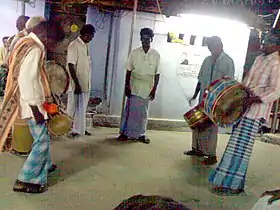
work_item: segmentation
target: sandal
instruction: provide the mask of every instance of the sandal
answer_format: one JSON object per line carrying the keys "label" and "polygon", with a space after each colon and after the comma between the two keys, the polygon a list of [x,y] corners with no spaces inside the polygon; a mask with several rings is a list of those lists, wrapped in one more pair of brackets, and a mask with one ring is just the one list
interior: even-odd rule
{"label": "sandal", "polygon": [[210,156],[206,158],[200,163],[203,165],[213,165],[217,163],[218,161],[217,162],[217,157],[215,156]]}
{"label": "sandal", "polygon": [[146,136],[142,136],[138,138],[138,142],[139,141],[142,143],[146,144],[150,144],[150,139],[146,138]]}
{"label": "sandal", "polygon": [[22,157],[28,157],[30,153],[31,152],[19,152],[15,150],[12,149],[10,152],[10,154]]}
{"label": "sandal", "polygon": [[120,134],[120,136],[116,139],[119,141],[127,141],[128,140],[128,136],[124,135],[125,134]]}
{"label": "sandal", "polygon": [[213,187],[213,191],[218,194],[221,195],[229,196],[230,195],[238,195],[245,192],[244,189],[233,189],[222,187]]}
{"label": "sandal", "polygon": [[57,169],[57,165],[53,164],[52,164],[50,168],[48,169],[48,173],[52,173],[53,172]]}
{"label": "sandal", "polygon": [[13,191],[18,192],[29,193],[33,194],[37,194],[45,192],[47,189],[46,185],[33,184],[29,183],[22,182],[18,180],[17,179],[14,185],[13,190]]}
{"label": "sandal", "polygon": [[87,131],[85,131],[85,135],[87,136],[91,136],[91,133]]}
{"label": "sandal", "polygon": [[202,157],[207,156],[201,152],[203,151],[200,151],[192,149],[193,150],[186,151],[185,150],[184,155],[193,156],[194,156]]}
{"label": "sandal", "polygon": [[77,133],[70,133],[66,136],[69,138],[75,139],[74,138],[79,136],[79,134]]}

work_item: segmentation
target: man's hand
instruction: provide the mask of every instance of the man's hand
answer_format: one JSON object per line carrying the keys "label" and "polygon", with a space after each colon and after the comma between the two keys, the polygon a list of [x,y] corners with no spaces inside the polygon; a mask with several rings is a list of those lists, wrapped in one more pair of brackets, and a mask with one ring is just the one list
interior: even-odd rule
{"label": "man's hand", "polygon": [[131,95],[131,90],[129,86],[125,86],[125,94],[129,99]]}
{"label": "man's hand", "polygon": [[189,106],[192,106],[192,101],[196,99],[196,97],[194,96],[190,99],[189,99],[188,103],[189,101]]}
{"label": "man's hand", "polygon": [[45,121],[44,117],[40,111],[39,110],[37,106],[30,106],[34,117],[37,124],[43,124]]}
{"label": "man's hand", "polygon": [[261,197],[268,196],[272,196],[268,201],[269,206],[270,205],[275,201],[279,200],[280,198],[280,190],[278,189],[279,190],[268,191],[264,192],[261,196]]}
{"label": "man's hand", "polygon": [[154,89],[150,92],[149,97],[152,102],[155,98],[156,90]]}
{"label": "man's hand", "polygon": [[74,93],[75,94],[80,95],[82,92],[81,86],[76,84],[75,86]]}

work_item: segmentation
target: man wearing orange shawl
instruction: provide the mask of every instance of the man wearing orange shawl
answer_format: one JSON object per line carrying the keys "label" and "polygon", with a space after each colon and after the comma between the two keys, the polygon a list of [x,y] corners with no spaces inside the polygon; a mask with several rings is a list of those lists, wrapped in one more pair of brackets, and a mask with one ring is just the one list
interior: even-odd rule
{"label": "man wearing orange shawl", "polygon": [[45,21],[33,28],[31,33],[27,36],[18,41],[9,59],[9,71],[7,79],[6,91],[0,114],[0,147],[2,148],[5,142],[9,132],[16,118],[28,119],[28,124],[34,141],[32,146],[32,150],[23,167],[14,185],[14,191],[30,193],[43,193],[46,189],[48,172],[53,171],[55,166],[51,164],[50,153],[50,136],[46,127],[47,114],[42,105],[51,98],[50,88],[44,68],[45,54],[45,48],[49,50],[53,49],[59,41],[63,40],[65,35],[61,27],[57,23],[50,21]]}

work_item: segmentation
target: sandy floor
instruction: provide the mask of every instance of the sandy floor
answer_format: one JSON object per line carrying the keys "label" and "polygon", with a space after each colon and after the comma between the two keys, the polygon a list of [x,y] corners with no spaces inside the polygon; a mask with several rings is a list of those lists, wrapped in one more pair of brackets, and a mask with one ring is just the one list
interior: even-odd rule
{"label": "sandy floor", "polygon": [[[125,144],[117,143],[114,139],[118,130],[109,128],[96,128],[92,130],[95,136],[72,140],[64,138],[53,141],[52,148],[53,161],[58,165],[59,170],[50,177],[50,185],[49,191],[41,195],[29,195],[12,192],[12,186],[25,159],[2,153],[0,160],[0,182],[1,186],[0,197],[0,210],[62,210],[66,209],[87,210],[111,210],[120,203],[123,199],[139,193],[171,196],[175,199],[183,202],[192,209],[218,210],[239,209],[246,210],[251,208],[263,191],[280,186],[279,146],[264,143],[257,140],[249,169],[246,190],[246,194],[241,196],[221,197],[212,194],[207,181],[207,177],[211,170],[211,167],[202,167],[197,159],[184,156],[183,151],[189,148],[191,143],[191,133],[155,131],[147,131],[152,142],[149,146],[139,143],[133,143]],[[228,139],[229,135],[220,135],[219,140],[218,153],[221,157]]]}

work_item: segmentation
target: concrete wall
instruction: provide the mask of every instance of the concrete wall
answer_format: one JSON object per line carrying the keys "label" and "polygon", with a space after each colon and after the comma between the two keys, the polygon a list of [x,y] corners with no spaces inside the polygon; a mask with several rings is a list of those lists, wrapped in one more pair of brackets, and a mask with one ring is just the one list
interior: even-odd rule
{"label": "concrete wall", "polygon": [[[16,26],[16,20],[21,14],[21,5],[19,2],[11,0],[1,0],[0,6],[1,22],[0,38],[2,39],[3,38],[1,37],[14,35],[17,31]],[[35,4],[35,8],[30,7],[27,3],[26,6],[26,15],[29,16],[41,15],[44,16],[45,1],[43,0],[37,0]],[[0,44],[1,46],[2,44],[2,40]]]}
{"label": "concrete wall", "polygon": [[[191,108],[187,102],[187,98],[192,96],[197,82],[196,77],[182,77],[178,76],[178,60],[186,47],[179,44],[173,44],[167,43],[167,34],[168,30],[173,30],[171,26],[179,22],[178,18],[168,19],[164,18],[159,15],[139,12],[137,18],[133,41],[133,49],[140,46],[140,30],[144,27],[149,27],[153,29],[155,33],[154,41],[151,45],[161,53],[161,78],[156,99],[150,106],[150,118],[156,118],[174,120],[183,120],[182,115]],[[107,105],[110,106],[110,114],[120,116],[121,110],[123,92],[125,73],[125,65],[128,54],[129,41],[132,13],[126,13],[120,18],[115,17],[113,24],[113,34],[111,42],[111,48],[107,80],[108,84],[108,96]],[[104,81],[105,68],[110,20],[110,14],[101,13],[93,7],[89,7],[87,17],[87,22],[92,24],[98,29],[95,37],[91,44],[91,54],[93,62],[92,71],[92,95],[101,97],[105,94],[103,89]],[[249,29],[244,31],[240,34],[228,28],[219,31],[217,28],[212,30],[211,34],[199,34],[195,28],[190,33],[198,35],[197,42],[202,42],[202,35],[217,35],[221,37],[224,42],[225,51],[233,58],[236,68],[236,79],[240,80],[242,78],[243,70],[249,36]],[[199,43],[190,47],[190,51],[198,52],[202,55],[201,64],[205,57],[209,55],[207,47],[201,47]],[[190,27],[186,21],[180,25],[184,29],[180,31],[187,34]]]}
{"label": "concrete wall", "polygon": [[[153,14],[143,13],[138,13],[137,18],[133,41],[133,48],[140,47],[140,37],[139,33],[141,28],[145,27],[149,27],[153,29],[155,33],[153,47],[159,51],[161,55],[161,78],[155,102],[151,102],[150,111],[150,118],[155,118],[179,120],[183,120],[182,115],[190,109],[193,108],[188,105],[186,98],[191,97],[194,91],[197,82],[197,78],[186,78],[178,77],[176,72],[178,67],[178,59],[182,51],[183,46],[179,44],[173,44],[167,43],[167,33],[171,26],[161,16]],[[131,13],[126,16],[121,18],[120,22],[120,26],[118,30],[119,36],[118,50],[116,55],[118,61],[116,66],[114,66],[115,76],[113,82],[113,93],[111,99],[111,105],[110,110],[112,115],[120,115],[123,90],[125,73],[125,63],[127,58],[129,41],[129,36],[131,24]],[[235,75],[238,80],[242,79],[243,69],[249,36],[249,29],[241,34],[237,34],[231,30],[224,29],[223,33],[221,34],[213,32],[213,34],[205,34],[208,35],[219,35],[223,39],[225,51],[234,59],[236,70]],[[205,46],[201,51],[204,53],[205,57],[210,54]],[[188,25],[183,23],[181,26],[184,32],[188,30]],[[237,37],[232,40],[232,34]]]}

